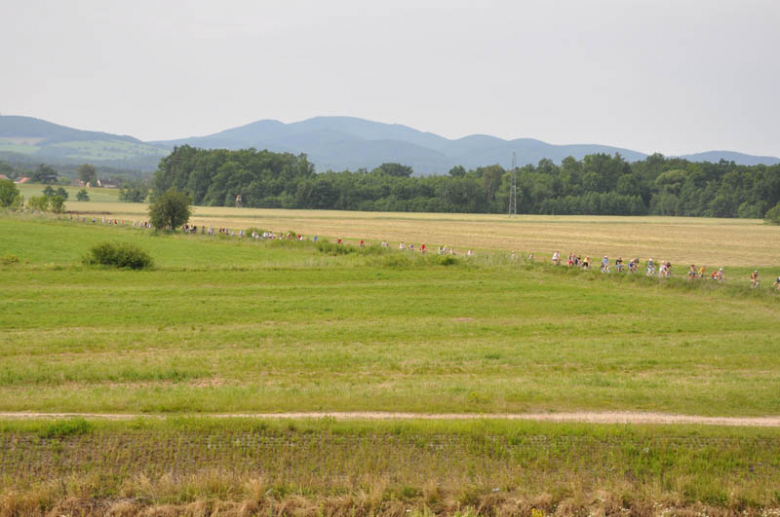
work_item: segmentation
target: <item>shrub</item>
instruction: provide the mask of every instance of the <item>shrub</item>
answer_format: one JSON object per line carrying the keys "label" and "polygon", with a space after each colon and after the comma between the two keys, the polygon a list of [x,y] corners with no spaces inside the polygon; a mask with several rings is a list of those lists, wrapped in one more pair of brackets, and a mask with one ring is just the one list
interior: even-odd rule
{"label": "shrub", "polygon": [[147,185],[141,180],[137,180],[135,181],[123,184],[123,185],[119,192],[119,200],[125,202],[142,203],[147,198],[149,189]]}
{"label": "shrub", "polygon": [[767,211],[764,217],[766,222],[776,225],[780,225],[780,203],[779,203]]}
{"label": "shrub", "polygon": [[440,265],[447,266],[454,265],[458,264],[458,260],[456,257],[449,255],[442,255],[444,256],[439,256],[437,259],[437,263]]}
{"label": "shrub", "polygon": [[65,198],[59,195],[56,195],[49,198],[49,203],[51,211],[55,213],[63,213],[64,209]]}
{"label": "shrub", "polygon": [[79,201],[86,202],[90,200],[89,195],[86,189],[81,189],[77,194],[77,201]]}
{"label": "shrub", "polygon": [[11,180],[0,180],[0,207],[6,208],[11,206],[16,198],[18,198],[19,194],[18,188],[16,186]]}
{"label": "shrub", "polygon": [[99,265],[114,266],[119,268],[142,269],[151,267],[154,261],[150,255],[133,244],[125,243],[112,243],[108,242],[95,245],[91,248],[89,253],[84,259],[84,263],[90,265]]}
{"label": "shrub", "polygon": [[17,264],[21,261],[20,260],[16,255],[9,254],[9,255],[0,256],[0,264],[5,265]]}
{"label": "shrub", "polygon": [[10,204],[7,208],[13,211],[19,211],[24,208],[25,200],[21,194],[17,194]]}
{"label": "shrub", "polygon": [[39,434],[43,438],[59,438],[67,436],[86,434],[94,427],[88,422],[82,418],[78,418],[76,419],[53,422],[41,430]]}
{"label": "shrub", "polygon": [[55,195],[57,196],[61,196],[66,201],[69,197],[67,190],[62,187],[58,187],[55,191]]}
{"label": "shrub", "polygon": [[375,266],[379,267],[396,269],[401,268],[408,268],[416,264],[415,258],[406,253],[394,253],[377,257],[371,259],[370,263]]}
{"label": "shrub", "polygon": [[30,210],[42,212],[48,211],[50,198],[46,196],[34,196],[29,199],[28,203]]}
{"label": "shrub", "polygon": [[340,244],[335,244],[323,239],[318,241],[316,246],[319,251],[326,254],[333,255],[344,255],[354,253],[358,250],[356,247],[350,245]]}

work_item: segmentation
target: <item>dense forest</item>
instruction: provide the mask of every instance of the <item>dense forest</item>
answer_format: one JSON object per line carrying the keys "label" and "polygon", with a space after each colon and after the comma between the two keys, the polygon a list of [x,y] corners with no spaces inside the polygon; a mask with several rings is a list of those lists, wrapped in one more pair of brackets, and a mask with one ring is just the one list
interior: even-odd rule
{"label": "dense forest", "polygon": [[[245,207],[337,209],[341,210],[503,213],[507,210],[512,175],[498,164],[469,170],[456,166],[446,175],[415,177],[411,168],[400,164],[386,163],[371,171],[366,170],[316,173],[306,156],[254,150],[205,150],[183,145],[161,161],[153,181],[153,196],[173,187],[189,194],[196,205],[233,206],[239,193]],[[759,218],[780,201],[780,165],[737,166],[733,162],[697,163],[655,154],[642,161],[629,163],[619,155],[593,154],[579,161],[569,157],[559,165],[543,159],[536,166],[528,165],[517,169],[517,207],[519,213],[537,214],[666,215]]]}

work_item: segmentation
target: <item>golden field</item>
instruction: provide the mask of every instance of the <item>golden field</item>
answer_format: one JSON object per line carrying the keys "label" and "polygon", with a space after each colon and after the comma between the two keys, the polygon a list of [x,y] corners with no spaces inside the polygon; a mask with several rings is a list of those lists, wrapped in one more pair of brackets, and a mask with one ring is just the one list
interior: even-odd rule
{"label": "golden field", "polygon": [[[519,253],[535,252],[538,259],[545,259],[557,249],[564,255],[572,252],[597,258],[603,256],[663,260],[668,260],[679,266],[690,263],[734,267],[759,266],[763,267],[780,265],[780,227],[766,225],[761,220],[664,217],[578,216],[554,216],[522,215],[515,218],[493,214],[452,214],[265,209],[196,206],[192,224],[240,229],[253,227],[282,232],[294,230],[309,236],[316,235],[333,239],[340,238],[351,241],[364,239],[368,242],[387,240],[395,247],[401,242],[419,244],[424,242],[430,249],[444,244],[464,253],[467,249],[514,250]],[[82,213],[109,214],[131,220],[145,219],[147,204],[108,202],[67,202],[67,210]]]}

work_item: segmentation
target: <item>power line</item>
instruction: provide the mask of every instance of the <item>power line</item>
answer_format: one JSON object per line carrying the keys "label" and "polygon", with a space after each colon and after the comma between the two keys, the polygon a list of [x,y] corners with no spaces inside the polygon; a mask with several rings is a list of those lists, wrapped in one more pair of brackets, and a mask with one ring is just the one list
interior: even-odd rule
{"label": "power line", "polygon": [[513,151],[512,158],[511,183],[509,197],[509,204],[508,211],[509,217],[515,217],[517,214],[517,174],[516,159],[516,155]]}

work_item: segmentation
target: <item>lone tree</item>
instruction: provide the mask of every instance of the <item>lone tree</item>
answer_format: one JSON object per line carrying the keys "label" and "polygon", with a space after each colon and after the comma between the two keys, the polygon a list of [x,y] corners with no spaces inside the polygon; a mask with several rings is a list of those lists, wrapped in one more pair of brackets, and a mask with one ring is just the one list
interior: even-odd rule
{"label": "lone tree", "polygon": [[82,188],[77,194],[77,198],[76,196],[77,201],[81,201],[85,202],[90,200],[87,190]]}
{"label": "lone tree", "polygon": [[1,179],[0,182],[0,207],[5,208],[10,207],[15,200],[19,195],[19,191],[15,184],[10,180]]}
{"label": "lone tree", "polygon": [[83,164],[78,167],[78,172],[79,180],[83,182],[85,186],[89,183],[92,187],[97,185],[97,177],[96,170],[94,166],[90,164]]}
{"label": "lone tree", "polygon": [[174,231],[178,227],[187,223],[191,215],[190,205],[191,201],[188,195],[173,188],[171,188],[155,200],[149,207],[149,215],[152,225],[157,229],[162,229],[169,228]]}
{"label": "lone tree", "polygon": [[34,171],[31,175],[31,181],[35,183],[52,184],[57,182],[58,175],[57,171],[50,166],[44,164],[40,164],[37,170]]}
{"label": "lone tree", "polygon": [[63,213],[64,209],[65,198],[59,195],[56,195],[49,198],[49,207],[52,212],[57,213]]}

